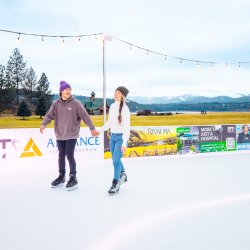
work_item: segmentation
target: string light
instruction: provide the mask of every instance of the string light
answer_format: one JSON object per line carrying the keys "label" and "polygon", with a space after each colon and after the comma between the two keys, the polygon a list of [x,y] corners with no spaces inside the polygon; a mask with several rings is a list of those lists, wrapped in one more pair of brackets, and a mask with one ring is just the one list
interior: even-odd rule
{"label": "string light", "polygon": [[[208,64],[212,69],[214,66],[214,64],[223,64],[219,62],[204,61],[178,57],[176,56],[171,56],[149,49],[142,47],[113,36],[113,39],[115,39],[119,41],[128,45],[129,45],[130,50],[134,49],[134,48],[145,51],[147,55],[151,54],[155,54],[164,57],[165,61],[167,61],[167,58],[178,60],[180,60],[180,64],[182,65],[184,61],[187,62],[195,63],[198,68],[201,64]],[[30,33],[20,32],[8,30],[0,29],[0,32],[4,32],[16,34],[18,35],[17,40],[17,41],[21,41],[20,40],[21,35],[32,36],[40,36],[43,43],[45,37],[57,38],[61,38],[61,41],[63,45],[64,43],[64,39],[67,38],[76,38],[79,43],[82,37],[87,37],[94,36],[97,41],[100,36],[104,34],[102,33],[85,34],[79,35],[49,35]],[[241,68],[242,63],[246,64],[250,64],[250,59],[249,61],[247,60],[248,61],[232,62],[228,63],[228,62],[224,63],[225,67],[228,68],[229,64],[232,65],[238,65],[238,68]]]}

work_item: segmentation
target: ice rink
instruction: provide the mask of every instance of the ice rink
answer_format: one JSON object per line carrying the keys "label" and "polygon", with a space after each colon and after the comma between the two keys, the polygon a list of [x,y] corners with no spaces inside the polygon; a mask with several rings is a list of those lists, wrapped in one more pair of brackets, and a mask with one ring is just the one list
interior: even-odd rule
{"label": "ice rink", "polygon": [[121,188],[119,194],[110,197],[107,192],[112,182],[113,169],[111,161],[93,162],[78,161],[78,189],[73,191],[66,191],[65,187],[50,189],[50,183],[57,175],[57,161],[44,163],[37,158],[36,164],[31,162],[25,166],[8,167],[0,166],[0,249],[5,250],[135,250],[239,250],[250,249],[250,153],[226,153],[219,155],[211,154],[194,156],[124,159],[128,180]]}

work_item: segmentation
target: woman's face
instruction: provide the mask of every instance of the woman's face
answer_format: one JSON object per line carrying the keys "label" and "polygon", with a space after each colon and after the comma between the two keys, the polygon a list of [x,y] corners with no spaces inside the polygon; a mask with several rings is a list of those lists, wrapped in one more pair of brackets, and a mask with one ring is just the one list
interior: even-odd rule
{"label": "woman's face", "polygon": [[71,88],[66,88],[68,89],[64,89],[61,93],[62,95],[62,99],[65,100],[69,99],[69,98],[71,95]]}
{"label": "woman's face", "polygon": [[114,94],[115,101],[121,101],[122,97],[122,95],[120,91],[118,90],[116,90]]}

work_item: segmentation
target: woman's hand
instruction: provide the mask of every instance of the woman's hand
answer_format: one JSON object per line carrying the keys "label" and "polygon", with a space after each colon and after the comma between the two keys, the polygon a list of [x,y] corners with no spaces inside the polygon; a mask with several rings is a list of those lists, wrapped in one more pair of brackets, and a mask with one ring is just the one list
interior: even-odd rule
{"label": "woman's hand", "polygon": [[121,149],[122,154],[125,154],[126,150],[127,150],[127,146],[122,146]]}

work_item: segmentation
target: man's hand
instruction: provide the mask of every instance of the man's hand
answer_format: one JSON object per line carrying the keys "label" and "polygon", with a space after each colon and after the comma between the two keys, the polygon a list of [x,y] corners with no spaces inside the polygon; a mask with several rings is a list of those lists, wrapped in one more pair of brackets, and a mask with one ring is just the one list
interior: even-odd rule
{"label": "man's hand", "polygon": [[40,130],[41,133],[43,133],[45,129],[45,126],[43,125],[41,125]]}
{"label": "man's hand", "polygon": [[100,133],[96,130],[92,130],[91,133],[91,135],[95,137],[100,135]]}

